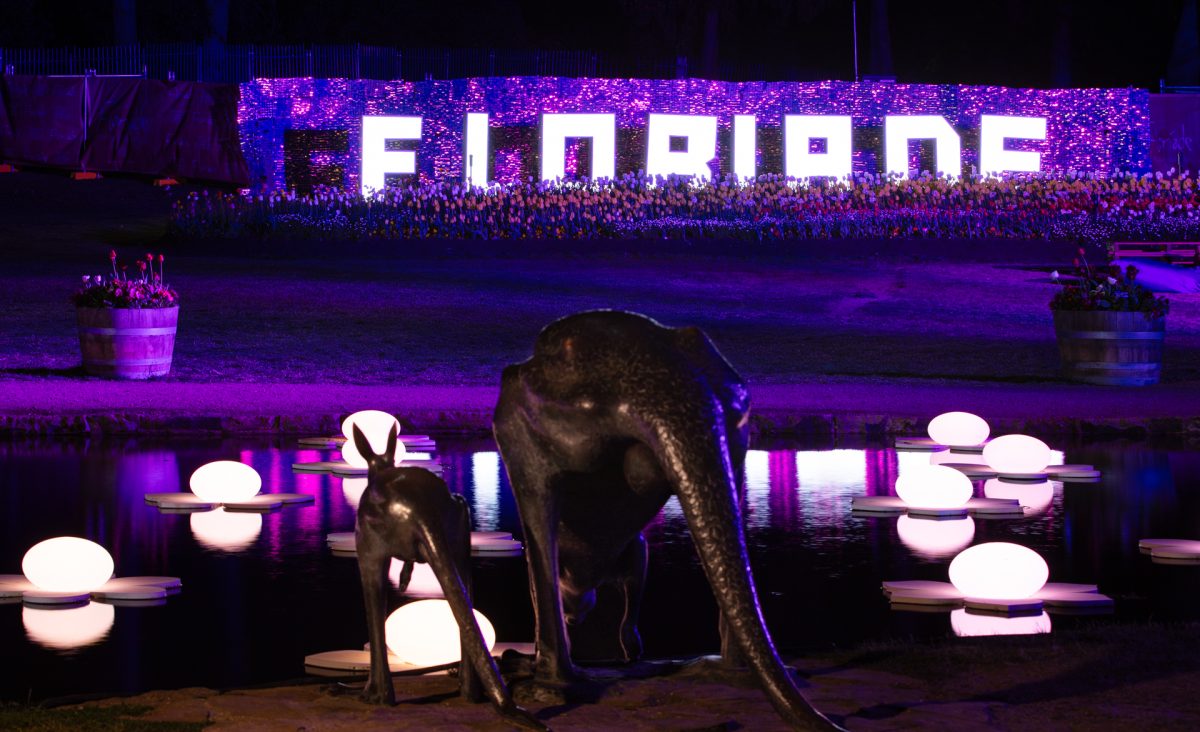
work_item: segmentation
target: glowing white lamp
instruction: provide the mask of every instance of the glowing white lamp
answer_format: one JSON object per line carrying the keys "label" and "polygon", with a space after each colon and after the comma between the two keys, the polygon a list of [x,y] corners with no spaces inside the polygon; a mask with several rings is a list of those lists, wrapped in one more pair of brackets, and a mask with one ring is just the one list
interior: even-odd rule
{"label": "glowing white lamp", "polygon": [[1050,462],[1052,456],[1049,447],[1039,439],[1027,435],[1013,434],[995,438],[984,447],[983,456],[989,466],[1002,474],[1034,474],[1042,472]]}
{"label": "glowing white lamp", "polygon": [[[446,600],[423,600],[403,605],[391,614],[385,622],[385,639],[389,650],[403,662],[413,666],[424,667],[450,664],[460,661],[461,651],[458,625]],[[495,646],[495,631],[489,620],[476,609],[474,614],[489,651]]]}
{"label": "glowing white lamp", "polygon": [[898,518],[897,529],[898,535],[902,543],[915,553],[921,556],[934,559],[953,556],[970,545],[975,533],[975,524],[971,516],[950,520],[939,520],[921,519],[903,515]]}
{"label": "glowing white lamp", "polygon": [[958,411],[951,411],[939,415],[932,419],[927,427],[930,438],[939,444],[953,446],[974,446],[982,444],[986,441],[990,433],[990,429],[986,421],[974,414]]}
{"label": "glowing white lamp", "polygon": [[1051,620],[1044,611],[1039,615],[1010,617],[969,613],[964,609],[952,610],[950,619],[953,632],[959,637],[967,637],[1013,635],[1031,635],[1051,632]]}
{"label": "glowing white lamp", "polygon": [[897,496],[909,506],[934,509],[952,509],[964,507],[973,494],[972,482],[960,471],[940,465],[921,465],[905,471],[897,478],[895,487]]}
{"label": "glowing white lamp", "polygon": [[112,604],[91,602],[84,606],[67,609],[44,609],[25,605],[22,609],[23,624],[30,640],[46,648],[64,651],[76,649],[100,642],[107,636],[114,622],[115,613]]}
{"label": "glowing white lamp", "polygon": [[115,564],[108,551],[97,543],[77,537],[64,536],[45,540],[31,547],[23,557],[22,570],[27,580],[43,591],[80,593],[89,592],[98,588],[112,578]]}
{"label": "glowing white lamp", "polygon": [[[399,434],[400,428],[399,421],[392,415],[379,410],[363,410],[349,415],[342,423],[342,432],[347,440],[341,451],[342,458],[351,466],[359,468],[367,468],[367,461],[359,453],[354,443],[353,427],[358,426],[376,454],[381,454],[386,450],[389,431],[394,427]],[[398,465],[405,455],[405,447],[402,441],[397,440],[395,459]]]}
{"label": "glowing white lamp", "polygon": [[255,469],[248,465],[235,461],[223,460],[206,464],[197,469],[191,476],[189,484],[193,494],[202,499],[214,503],[231,503],[249,500],[258,494],[262,485],[261,478]]}
{"label": "glowing white lamp", "polygon": [[1007,600],[1017,600],[1031,597],[1044,586],[1048,578],[1048,567],[1043,558],[1031,549],[1007,542],[990,542],[971,547],[956,555],[949,567],[949,579],[956,589],[968,598]]}
{"label": "glowing white lamp", "polygon": [[986,481],[984,485],[984,496],[988,498],[1017,500],[1020,505],[1028,509],[1032,513],[1043,513],[1052,505],[1054,494],[1053,484],[1049,480],[1036,483],[1024,482],[1009,482],[994,478]]}
{"label": "glowing white lamp", "polygon": [[235,552],[247,548],[257,539],[262,527],[262,515],[257,513],[227,512],[222,507],[213,511],[194,513],[190,515],[190,526],[193,534],[200,543],[209,548],[225,552]]}

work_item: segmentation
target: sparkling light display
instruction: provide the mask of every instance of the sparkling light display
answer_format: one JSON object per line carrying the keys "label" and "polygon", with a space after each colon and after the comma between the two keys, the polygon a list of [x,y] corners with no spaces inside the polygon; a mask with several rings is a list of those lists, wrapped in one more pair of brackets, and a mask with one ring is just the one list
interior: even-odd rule
{"label": "sparkling light display", "polygon": [[1049,447],[1039,439],[1027,435],[1013,434],[994,438],[983,450],[983,457],[989,466],[1002,474],[1022,475],[1039,473],[1047,467],[1052,457]]}
{"label": "sparkling light display", "polygon": [[939,444],[958,447],[975,446],[982,444],[986,441],[990,433],[990,429],[986,421],[980,417],[971,413],[959,411],[952,411],[937,415],[930,422],[927,429],[930,438]]}
{"label": "sparkling light display", "polygon": [[200,467],[192,475],[189,482],[192,493],[201,499],[214,503],[234,503],[251,499],[260,492],[262,484],[261,478],[254,468],[241,462],[224,460],[211,462]]}
{"label": "sparkling light display", "polygon": [[1047,564],[1042,557],[1032,550],[1022,546],[1005,542],[991,542],[970,547],[957,555],[949,566],[949,579],[956,589],[968,598],[982,598],[1000,600],[1018,600],[1031,597],[1045,585],[1049,575]]}
{"label": "sparkling light display", "polygon": [[108,551],[97,543],[77,537],[64,536],[45,540],[31,547],[24,556],[22,562],[22,571],[26,579],[41,590],[50,592],[85,593],[98,588],[112,578],[115,564]]}
{"label": "sparkling light display", "polygon": [[[455,663],[461,659],[461,650],[458,626],[448,603],[443,600],[423,600],[402,605],[385,620],[385,636],[388,649],[403,662],[413,666],[426,667]],[[489,620],[476,609],[474,614],[489,651],[494,647],[496,640],[495,631]]]}
{"label": "sparkling light display", "polygon": [[[1148,91],[1133,89],[1070,89],[1040,90],[985,86],[826,82],[735,83],[698,80],[575,79],[550,77],[521,77],[415,82],[336,79],[261,79],[240,85],[239,136],[253,178],[271,187],[286,188],[285,144],[290,137],[289,168],[326,182],[340,169],[342,186],[359,189],[364,116],[421,116],[420,137],[408,151],[383,150],[390,154],[414,153],[417,174],[425,181],[466,179],[467,157],[485,148],[476,136],[466,146],[466,115],[487,113],[491,141],[487,148],[487,178],[505,184],[539,175],[545,166],[537,141],[543,114],[609,115],[615,120],[615,163],[609,153],[607,131],[592,149],[592,175],[602,175],[607,164],[618,175],[646,168],[648,115],[652,113],[717,117],[717,155],[722,172],[782,173],[784,169],[783,119],[785,115],[849,116],[854,123],[852,170],[857,173],[883,173],[885,116],[937,116],[962,140],[960,166],[947,159],[937,165],[952,173],[960,169],[1030,168],[1035,154],[1043,172],[1086,171],[1104,175],[1116,170],[1148,171],[1151,134]],[[756,128],[758,163],[747,149],[730,150],[739,144],[732,133],[737,116],[754,116],[754,125],[742,122],[742,144]],[[307,151],[295,148],[303,139],[298,133],[318,133],[335,141]],[[907,150],[905,169],[919,169],[921,159]],[[473,160],[473,182],[480,183],[483,161]],[[1039,124],[1007,121],[1044,118],[1045,133],[1041,140]],[[563,170],[572,157],[568,145]],[[938,158],[948,155],[939,143]]]}

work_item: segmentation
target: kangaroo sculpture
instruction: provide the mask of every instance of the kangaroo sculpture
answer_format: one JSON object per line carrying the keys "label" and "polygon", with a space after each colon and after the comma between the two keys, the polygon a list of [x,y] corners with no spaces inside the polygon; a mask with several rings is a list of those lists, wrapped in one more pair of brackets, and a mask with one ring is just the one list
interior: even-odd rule
{"label": "kangaroo sculpture", "polygon": [[370,671],[362,696],[368,703],[395,704],[395,694],[388,662],[384,628],[388,607],[388,572],[393,556],[404,561],[403,585],[407,583],[414,562],[428,563],[437,577],[458,624],[462,652],[459,673],[461,694],[475,703],[486,697],[503,716],[520,727],[545,731],[546,727],[526,710],[516,705],[486,644],[473,614],[470,575],[470,511],[463,497],[452,493],[444,481],[425,469],[395,466],[397,429],[390,430],[384,454],[378,456],[357,426],[352,429],[355,446],[368,463],[368,483],[358,507],[355,540],[367,618],[370,647]]}
{"label": "kangaroo sculpture", "polygon": [[748,441],[749,396],[743,380],[698,328],[667,328],[644,316],[620,311],[594,311],[569,316],[548,325],[539,335],[531,359],[505,368],[493,425],[523,526],[535,615],[535,681],[560,688],[584,678],[572,661],[566,623],[577,620],[593,606],[598,585],[612,581],[624,592],[625,612],[618,637],[626,661],[642,654],[637,619],[647,563],[647,547],[642,532],[672,494],[678,497],[704,569],[719,606],[722,655],[728,664],[747,663],[776,709],[794,728],[837,728],[805,700],[777,654],[763,620],[748,559],[739,509],[739,489]]}

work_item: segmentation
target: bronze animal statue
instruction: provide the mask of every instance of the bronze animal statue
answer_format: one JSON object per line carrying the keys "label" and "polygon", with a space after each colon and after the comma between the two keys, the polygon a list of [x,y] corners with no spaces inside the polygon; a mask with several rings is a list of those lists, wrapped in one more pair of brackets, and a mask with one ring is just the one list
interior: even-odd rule
{"label": "bronze animal statue", "polygon": [[637,619],[647,565],[647,547],[642,532],[672,494],[678,498],[721,613],[722,658],[729,664],[747,663],[780,715],[800,729],[836,727],[804,699],[776,652],[762,618],[745,546],[738,495],[748,441],[749,396],[744,382],[699,328],[667,328],[644,316],[620,311],[594,311],[567,316],[542,329],[530,360],[505,368],[493,427],[516,500],[526,543],[536,628],[535,681],[546,686],[566,688],[584,677],[572,661],[566,623],[578,620],[594,604],[596,587],[610,581],[624,592],[625,614],[618,633],[625,661],[642,655]]}
{"label": "bronze animal statue", "polygon": [[527,711],[515,704],[486,645],[472,610],[470,571],[470,511],[464,498],[451,492],[445,482],[425,469],[395,466],[396,428],[391,429],[383,456],[376,453],[356,425],[352,434],[358,451],[368,461],[368,483],[358,507],[355,540],[366,611],[370,646],[370,671],[362,696],[368,703],[395,704],[395,694],[389,669],[384,629],[387,612],[387,576],[392,557],[405,561],[402,583],[406,585],[414,562],[429,563],[457,620],[462,648],[459,676],[462,696],[480,702],[485,696],[504,717],[524,728],[542,730],[547,728]]}

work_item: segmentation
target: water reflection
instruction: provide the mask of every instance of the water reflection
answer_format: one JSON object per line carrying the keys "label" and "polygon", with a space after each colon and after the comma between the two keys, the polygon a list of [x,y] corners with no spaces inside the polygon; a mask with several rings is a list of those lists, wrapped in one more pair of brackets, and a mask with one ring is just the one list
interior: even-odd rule
{"label": "water reflection", "polygon": [[952,557],[970,545],[975,535],[975,521],[969,516],[952,519],[943,519],[916,517],[902,515],[897,518],[897,533],[902,543],[919,556],[931,559],[936,559]]}
{"label": "water reflection", "polygon": [[[984,496],[988,498],[1003,499],[1016,499],[1029,515],[1037,515],[1044,514],[1052,505],[1055,495],[1055,483],[1047,480],[1039,483],[1026,483],[1005,481],[999,478],[987,479],[984,485]],[[1063,483],[1057,483],[1060,489]]]}
{"label": "water reflection", "polygon": [[[366,481],[292,472],[291,464],[334,458],[331,450],[299,449],[282,437],[197,440],[27,441],[0,444],[0,572],[15,572],[25,549],[50,535],[77,535],[102,543],[114,556],[117,575],[173,575],[182,577],[188,591],[167,606],[150,610],[119,608],[121,626],[110,632],[112,607],[94,602],[86,613],[109,614],[109,622],[65,622],[76,640],[43,631],[42,614],[56,623],[85,613],[22,608],[23,628],[15,607],[1,611],[0,645],[27,677],[0,685],[0,696],[15,698],[34,688],[46,695],[198,685],[221,686],[261,683],[295,676],[306,652],[360,646],[365,636],[359,581],[354,562],[332,557],[324,545],[326,533],[354,530],[355,506]],[[755,449],[746,456],[745,533],[764,612],[776,642],[784,652],[801,652],[817,643],[945,634],[945,616],[892,613],[879,593],[880,580],[899,577],[945,581],[948,558],[972,543],[1010,540],[1045,556],[1057,581],[1098,583],[1104,593],[1133,599],[1121,602],[1118,619],[1154,617],[1185,619],[1200,617],[1200,608],[1187,601],[1200,568],[1159,567],[1137,552],[1137,538],[1152,536],[1200,537],[1200,453],[1113,443],[1067,447],[1054,461],[1095,464],[1104,474],[1093,484],[974,484],[983,496],[1005,489],[1034,510],[1019,519],[942,521],[851,516],[852,495],[893,495],[896,477],[911,466],[929,466],[931,455],[880,448]],[[715,606],[677,501],[672,498],[648,530],[650,564],[642,634],[650,656],[712,652],[717,642]],[[234,513],[161,514],[142,500],[145,493],[179,490],[195,468],[217,459],[240,459],[262,474],[265,492],[308,493],[315,503],[270,514]],[[476,530],[521,532],[501,458],[491,441],[439,440],[446,481],[471,504]],[[530,640],[533,615],[521,561],[487,559],[474,564],[479,606],[493,619],[503,640]],[[179,626],[191,628],[187,642],[200,649],[220,649],[185,665],[176,663],[164,639]],[[439,589],[427,566],[419,566],[409,594],[432,595]],[[58,654],[69,642],[90,643],[64,666]],[[995,623],[997,618],[972,615],[965,623]],[[681,603],[696,611],[679,617]],[[1056,616],[1059,626],[1078,621]]]}
{"label": "water reflection", "polygon": [[24,605],[22,609],[22,619],[25,630],[30,640],[47,649],[63,651],[72,651],[101,642],[106,638],[114,623],[115,614],[113,605],[97,602],[91,602],[81,607],[45,609]]}
{"label": "water reflection", "polygon": [[197,541],[209,549],[226,552],[237,552],[245,550],[253,544],[260,534],[263,524],[263,516],[257,513],[230,512],[221,507],[211,511],[192,513],[190,517],[191,530]]}
{"label": "water reflection", "polygon": [[1039,615],[1011,617],[971,613],[964,609],[952,610],[950,618],[952,629],[956,636],[965,637],[1012,635],[1031,635],[1051,632],[1051,619],[1043,610]]}

